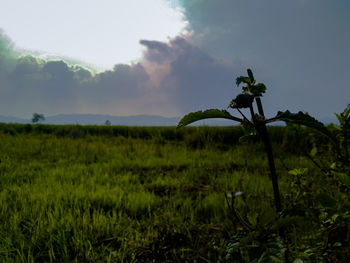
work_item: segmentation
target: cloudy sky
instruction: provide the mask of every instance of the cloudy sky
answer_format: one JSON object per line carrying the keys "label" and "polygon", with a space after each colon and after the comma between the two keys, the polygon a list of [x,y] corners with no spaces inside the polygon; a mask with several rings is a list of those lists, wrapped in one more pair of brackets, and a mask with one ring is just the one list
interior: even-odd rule
{"label": "cloudy sky", "polygon": [[246,68],[252,68],[256,78],[267,85],[267,92],[263,99],[266,113],[271,116],[279,110],[305,111],[318,118],[332,117],[333,113],[342,111],[350,101],[350,86],[348,80],[350,73],[350,5],[348,0],[191,0],[73,0],[34,0],[30,1],[16,0],[0,0],[0,114],[29,118],[33,112],[40,112],[46,116],[64,113],[85,113],[119,115],[152,114],[167,116],[180,116],[190,111],[209,108],[226,108],[232,98],[240,92],[235,86],[235,78],[246,73]]}

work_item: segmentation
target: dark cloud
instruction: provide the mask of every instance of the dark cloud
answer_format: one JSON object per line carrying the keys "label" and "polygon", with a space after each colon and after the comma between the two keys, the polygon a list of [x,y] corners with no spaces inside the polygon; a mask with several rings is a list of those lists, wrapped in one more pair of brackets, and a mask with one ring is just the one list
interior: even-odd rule
{"label": "dark cloud", "polygon": [[81,96],[86,99],[87,104],[89,103],[93,104],[114,103],[112,102],[118,103],[118,101],[127,99],[140,97],[144,94],[148,79],[148,75],[142,65],[140,63],[131,65],[119,64],[114,67],[113,70],[100,73],[94,76],[88,83],[82,84],[83,88],[81,90]]}
{"label": "dark cloud", "polygon": [[171,50],[170,46],[165,43],[157,41],[144,40],[140,40],[140,44],[146,47],[147,48],[147,52],[145,52],[144,57],[145,55],[145,59],[153,61],[160,63],[164,62],[164,59],[167,59],[170,55],[171,57]]}
{"label": "dark cloud", "polygon": [[[61,60],[43,60],[30,55],[21,55],[15,52],[13,43],[4,35],[0,35],[0,63],[1,67],[0,80],[0,115],[30,116],[34,112],[41,112],[47,115],[62,113],[96,113],[127,114],[133,104],[135,105],[131,114],[142,113],[146,108],[143,103],[147,103],[146,91],[151,90],[149,87],[149,74],[145,71],[144,66],[140,63],[130,65],[120,64],[116,65],[114,69],[95,74],[81,66],[68,64],[69,63]],[[146,102],[141,101],[145,96]],[[148,101],[153,102],[148,96]],[[155,109],[152,105],[154,114]]]}
{"label": "dark cloud", "polygon": [[61,60],[54,60],[48,61],[28,55],[15,58],[12,68],[1,81],[2,85],[0,89],[0,114],[5,114],[21,116],[29,116],[34,112],[41,112],[47,115],[62,113],[93,113],[116,114],[138,114],[145,113],[172,116],[185,113],[190,110],[194,110],[204,107],[226,107],[230,99],[226,95],[232,93],[235,73],[237,66],[215,58],[195,46],[184,37],[178,37],[165,42],[143,40],[139,42],[146,48],[143,57],[139,62],[130,65],[118,64],[111,70],[95,74],[84,68],[76,65],[71,65]]}
{"label": "dark cloud", "polygon": [[171,103],[176,105],[182,114],[190,110],[194,110],[205,107],[226,107],[230,100],[228,96],[233,93],[234,75],[239,65],[231,63],[226,63],[211,56],[194,46],[183,37],[177,37],[169,42],[165,47],[163,43],[153,41],[149,42],[142,41],[141,43],[145,45],[149,48],[145,56],[150,62],[157,63],[159,68],[163,67],[168,69],[165,74],[160,70],[153,74],[163,73],[163,77],[160,83],[161,91],[167,94]]}
{"label": "dark cloud", "polygon": [[258,1],[218,0],[214,1],[198,0],[182,0],[182,4],[184,8],[186,18],[189,22],[189,28],[192,32],[191,40],[194,44],[215,57],[239,59],[245,65],[253,68],[262,81],[265,81],[269,88],[265,99],[269,113],[273,114],[277,109],[290,108],[294,110],[303,109],[319,117],[331,114],[335,111],[341,111],[349,101],[350,91],[346,79],[339,76],[346,76],[350,74],[350,14],[350,6],[343,0],[328,1],[324,0],[304,0],[288,1],[272,0]]}
{"label": "dark cloud", "polygon": [[24,114],[28,111],[54,112],[63,109],[75,110],[76,88],[78,83],[74,77],[74,72],[64,61],[52,61],[46,62],[35,58],[31,56],[19,57],[13,70],[7,77],[7,92],[1,97],[5,100],[1,104],[2,112],[20,112],[20,114]]}
{"label": "dark cloud", "polygon": [[327,117],[342,110],[349,101],[350,91],[346,76],[350,76],[350,6],[341,0],[330,1],[322,0],[298,0],[294,1],[264,0],[241,1],[235,0],[182,0],[182,4],[190,33],[164,42],[149,40],[141,40],[140,44],[146,48],[139,62],[130,65],[118,64],[111,70],[95,74],[83,67],[59,60],[53,61],[40,60],[32,56],[19,57],[13,48],[12,42],[0,33],[0,115],[30,116],[34,112],[41,112],[47,115],[61,113],[97,113],[122,115],[149,113],[171,116],[184,114],[190,111],[215,107],[226,108],[229,102],[240,91],[235,86],[235,77],[246,73],[246,68],[251,66],[257,79],[267,85],[268,89],[263,101],[267,115],[273,115],[279,110],[290,109],[294,111],[305,110],[318,117]]}

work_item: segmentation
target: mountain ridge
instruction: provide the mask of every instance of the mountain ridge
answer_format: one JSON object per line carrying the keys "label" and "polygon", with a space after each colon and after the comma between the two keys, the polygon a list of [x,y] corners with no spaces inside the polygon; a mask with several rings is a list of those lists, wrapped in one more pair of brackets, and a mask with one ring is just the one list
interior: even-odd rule
{"label": "mountain ridge", "polygon": [[[118,116],[103,114],[56,114],[58,115],[45,116],[45,120],[39,123],[46,124],[54,124],[61,125],[68,124],[91,125],[104,125],[108,119],[111,125],[141,126],[176,126],[181,117],[166,117],[158,115],[152,115],[144,114],[140,115],[122,116]],[[20,118],[9,116],[0,116],[0,122],[11,123],[32,123],[31,119]]]}
{"label": "mountain ridge", "polygon": [[[177,126],[178,122],[180,121],[181,117],[166,117],[159,115],[141,114],[137,115],[123,116],[119,116],[104,114],[56,114],[58,115],[47,116],[44,121],[38,122],[43,124],[66,125],[72,124],[83,125],[106,125],[107,120],[111,125],[130,126]],[[225,126],[236,125],[239,123],[234,123],[229,120],[212,119],[208,120],[200,121],[194,124],[196,126],[200,125],[219,126]],[[0,122],[7,123],[14,123],[27,124],[32,123],[32,120],[30,119],[21,118],[9,116],[0,116]],[[338,123],[335,118],[327,117],[319,120],[326,124],[334,123]],[[280,122],[276,125],[281,125]]]}

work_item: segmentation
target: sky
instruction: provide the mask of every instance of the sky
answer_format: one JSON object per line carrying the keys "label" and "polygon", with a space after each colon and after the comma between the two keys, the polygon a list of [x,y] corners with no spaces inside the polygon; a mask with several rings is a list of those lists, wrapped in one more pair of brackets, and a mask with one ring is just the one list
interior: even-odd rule
{"label": "sky", "polygon": [[262,98],[266,114],[273,117],[279,110],[304,111],[322,120],[332,117],[335,112],[341,112],[350,101],[350,87],[347,80],[350,75],[350,5],[347,0],[252,0],[248,1],[238,0],[131,0],[127,1],[107,0],[54,0],[50,1],[40,0],[25,1],[15,0],[0,0],[0,114],[29,118],[35,111],[48,116],[57,114],[82,113],[120,115],[153,114],[171,117],[184,115],[190,111],[211,108],[226,109],[230,102],[240,91],[235,85],[235,78],[246,73],[246,68],[251,68],[259,82],[264,82],[268,91]]}

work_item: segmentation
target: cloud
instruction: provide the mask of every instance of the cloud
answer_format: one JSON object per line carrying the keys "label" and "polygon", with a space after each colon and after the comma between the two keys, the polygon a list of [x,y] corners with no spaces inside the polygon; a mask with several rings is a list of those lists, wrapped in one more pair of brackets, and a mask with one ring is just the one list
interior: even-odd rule
{"label": "cloud", "polygon": [[[197,0],[181,1],[190,34],[178,36],[167,41],[140,40],[140,44],[144,47],[143,55],[138,62],[131,64],[117,64],[113,69],[95,74],[82,67],[58,60],[50,61],[40,59],[30,56],[19,58],[13,55],[0,55],[0,67],[7,69],[0,72],[0,113],[21,116],[29,116],[34,112],[41,112],[47,115],[62,113],[97,113],[121,115],[142,114],[158,114],[168,116],[182,115],[190,111],[209,108],[226,108],[229,102],[240,91],[235,86],[235,77],[245,74],[248,67],[252,68],[258,80],[267,84],[267,93],[263,99],[266,114],[272,116],[279,110],[289,109],[293,111],[306,110],[317,117],[330,116],[335,112],[340,112],[349,101],[350,91],[346,78],[350,73],[350,30],[350,9],[343,1],[309,0],[284,1],[276,0],[257,1],[219,0],[215,1]],[[0,49],[5,54],[13,54],[11,41],[2,35],[0,39]]]}
{"label": "cloud", "polygon": [[[93,74],[82,66],[72,65],[62,60],[47,60],[28,55],[13,57],[9,60],[2,60],[4,65],[9,69],[2,77],[0,91],[0,111],[2,115],[30,116],[34,112],[40,112],[49,115],[64,113],[94,113],[124,115],[137,114],[158,114],[168,116],[182,115],[189,111],[204,107],[226,107],[229,101],[225,95],[231,93],[237,64],[229,63],[213,57],[192,44],[186,37],[182,36],[171,39],[167,42],[148,40],[141,40],[140,44],[144,46],[144,53],[139,62],[131,64],[118,64],[111,70]],[[4,54],[9,54],[13,48],[9,43]],[[217,94],[226,94],[221,96]]]}
{"label": "cloud", "polygon": [[185,18],[189,21],[188,30],[192,31],[191,40],[194,44],[212,56],[224,59],[238,59],[243,64],[253,68],[260,80],[265,82],[268,86],[267,95],[264,100],[268,105],[267,110],[269,114],[273,114],[279,109],[289,108],[293,110],[305,110],[317,116],[327,116],[336,111],[341,111],[349,101],[350,91],[346,79],[342,77],[350,74],[349,60],[350,56],[350,6],[343,1],[311,0],[282,1],[278,0],[252,1],[224,0],[211,1],[201,0],[185,0],[181,2],[185,12]]}
{"label": "cloud", "polygon": [[[234,81],[234,73],[239,68],[239,64],[231,62],[227,63],[211,56],[194,46],[184,37],[178,37],[173,39],[168,44],[154,41],[141,41],[140,43],[148,48],[145,54],[145,63],[150,67],[158,68],[158,70],[153,72],[156,77],[159,72],[162,76],[159,82],[160,90],[168,96],[170,102],[176,105],[181,114],[204,107],[226,107],[229,102],[228,94],[232,93]],[[159,70],[162,66],[165,70]]]}
{"label": "cloud", "polygon": [[75,103],[77,93],[76,89],[78,82],[74,77],[75,72],[63,61],[45,61],[39,60],[31,56],[26,56],[18,59],[12,72],[7,77],[7,91],[2,96],[4,100],[1,104],[1,111],[10,114],[17,111],[19,113],[28,115],[27,111],[32,111],[53,112],[62,109],[67,109],[74,110],[76,106]]}
{"label": "cloud", "polygon": [[144,94],[147,83],[149,77],[142,65],[138,63],[130,65],[122,64],[115,65],[113,70],[102,72],[92,77],[89,82],[81,84],[80,93],[80,98],[85,101],[85,108],[87,108],[89,104],[96,105],[110,105],[114,103],[117,104],[121,101],[128,99],[137,98]]}
{"label": "cloud", "polygon": [[11,70],[14,65],[16,61],[17,53],[16,53],[14,48],[14,44],[10,39],[3,31],[0,27],[0,78],[5,74],[6,74]]}
{"label": "cloud", "polygon": [[216,59],[194,46],[184,37],[177,37],[165,42],[150,40],[141,40],[140,43],[145,49],[142,59],[137,63],[129,65],[122,64],[116,65],[112,71],[107,71],[96,75],[86,84],[81,89],[80,98],[84,98],[85,108],[97,110],[97,106],[104,111],[115,112],[119,114],[157,114],[169,116],[181,115],[187,113],[187,111],[209,106],[226,107],[229,102],[229,97],[217,95],[231,93],[234,81],[234,71],[238,68],[235,64]]}

